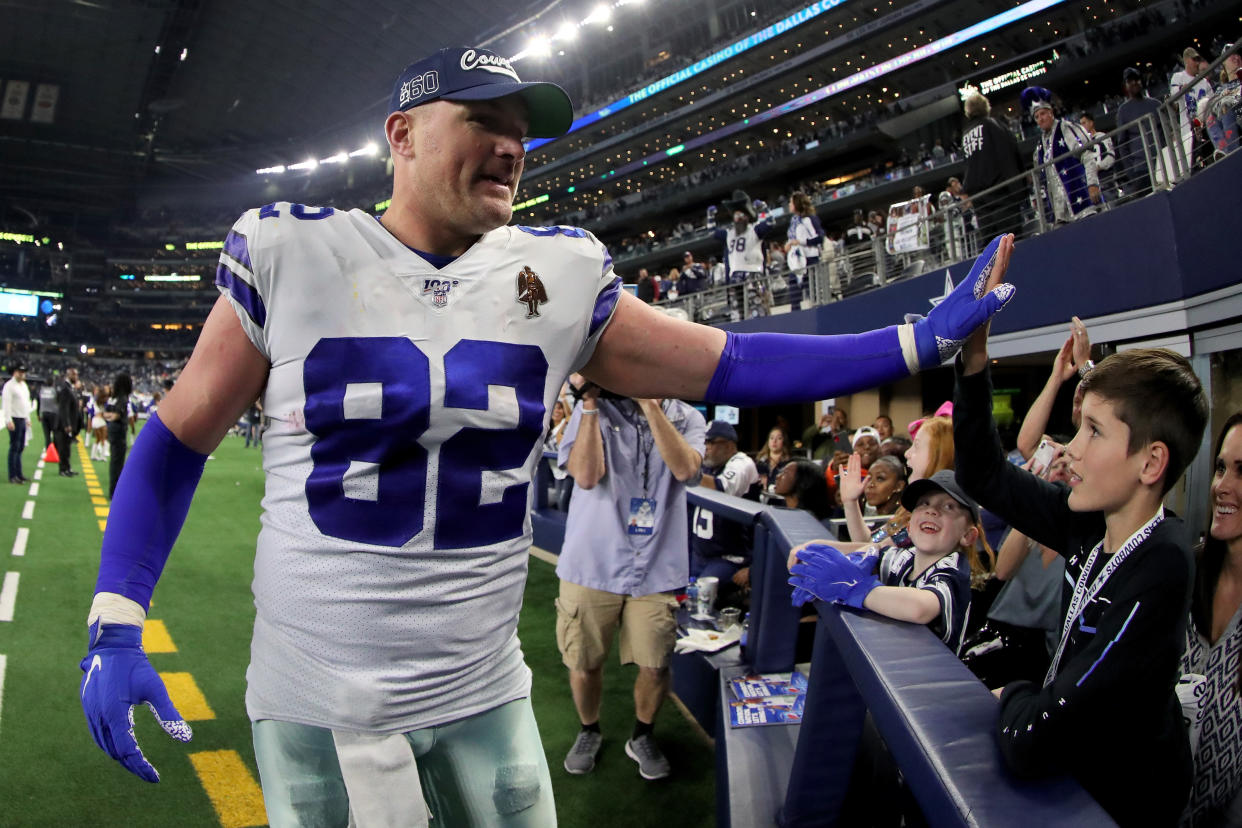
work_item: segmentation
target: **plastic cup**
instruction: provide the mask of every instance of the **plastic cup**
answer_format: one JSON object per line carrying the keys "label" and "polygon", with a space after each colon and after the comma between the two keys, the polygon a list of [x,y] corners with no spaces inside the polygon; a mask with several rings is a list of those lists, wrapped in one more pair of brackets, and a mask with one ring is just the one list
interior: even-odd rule
{"label": "plastic cup", "polygon": [[697,612],[702,615],[711,615],[717,595],[718,585],[718,578],[711,576],[701,577],[697,580],[698,587]]}

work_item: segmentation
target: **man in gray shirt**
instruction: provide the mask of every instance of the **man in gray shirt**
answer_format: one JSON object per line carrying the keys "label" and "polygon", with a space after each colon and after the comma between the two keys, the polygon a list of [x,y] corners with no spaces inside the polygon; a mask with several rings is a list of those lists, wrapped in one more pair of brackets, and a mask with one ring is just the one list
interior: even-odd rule
{"label": "man in gray shirt", "polygon": [[670,658],[675,638],[675,599],[672,592],[688,583],[686,484],[699,475],[707,424],[696,409],[678,400],[599,399],[598,387],[590,388],[575,408],[559,449],[559,461],[576,481],[557,570],[561,583],[557,606],[557,639],[582,727],[563,764],[570,774],[584,774],[592,771],[602,739],[599,723],[603,666],[618,628],[621,663],[639,665],[634,691],[636,724],[625,748],[645,780],[667,777],[670,765],[652,736],[654,719],[668,690]]}

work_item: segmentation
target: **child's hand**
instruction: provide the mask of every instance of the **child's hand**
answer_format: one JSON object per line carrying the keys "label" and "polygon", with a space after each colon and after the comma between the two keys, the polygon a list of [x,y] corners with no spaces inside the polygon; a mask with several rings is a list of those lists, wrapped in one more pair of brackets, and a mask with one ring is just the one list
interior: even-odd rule
{"label": "child's hand", "polygon": [[799,556],[803,551],[813,546],[830,546],[835,542],[829,540],[821,539],[817,539],[796,546],[791,549],[787,559],[787,568],[791,569],[800,560]]}

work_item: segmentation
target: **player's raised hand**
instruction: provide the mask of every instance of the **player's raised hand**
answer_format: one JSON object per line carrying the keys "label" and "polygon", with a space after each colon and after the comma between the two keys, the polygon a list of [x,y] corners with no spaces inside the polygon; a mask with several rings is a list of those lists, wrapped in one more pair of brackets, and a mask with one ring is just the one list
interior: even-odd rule
{"label": "player's raised hand", "polygon": [[162,681],[149,662],[141,644],[142,628],[127,624],[102,624],[97,620],[90,628],[90,647],[80,666],[84,673],[80,688],[81,702],[92,737],[98,746],[132,773],[148,782],[159,782],[159,774],[142,753],[134,736],[134,707],[145,703],[163,729],[176,740],[187,743],[192,737],[192,730],[173,705]]}
{"label": "player's raised hand", "polygon": [[1015,290],[1013,285],[1002,281],[1007,270],[1013,247],[1013,235],[1006,234],[993,239],[977,259],[969,273],[925,318],[916,322],[914,329],[920,369],[933,367],[953,357],[972,333],[985,328],[991,317],[1011,300]]}

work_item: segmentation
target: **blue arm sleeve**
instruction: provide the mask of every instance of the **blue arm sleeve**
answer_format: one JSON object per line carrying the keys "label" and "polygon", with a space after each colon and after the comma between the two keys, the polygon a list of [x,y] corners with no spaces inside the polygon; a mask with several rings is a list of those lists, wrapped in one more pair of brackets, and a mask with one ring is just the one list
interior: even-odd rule
{"label": "blue arm sleeve", "polygon": [[[737,334],[727,331],[726,343],[704,400],[742,406],[795,402],[844,395],[899,379],[913,373],[898,328],[912,328],[907,324],[851,335],[818,336],[772,333]],[[932,342],[928,359],[935,362],[935,346]],[[907,347],[913,347],[913,332]]]}
{"label": "blue arm sleeve", "polygon": [[1013,298],[1014,285],[1003,283],[984,294],[1003,236],[996,236],[978,258],[968,275],[923,320],[852,335],[815,336],[772,333],[735,334],[730,331],[704,400],[741,406],[796,402],[833,397],[884,384],[937,365],[955,355],[967,337]]}
{"label": "blue arm sleeve", "polygon": [[202,473],[206,457],[181,443],[154,413],[136,439],[115,492],[104,535],[96,591],[121,594],[148,609],[155,584],[187,516],[192,497]]}

